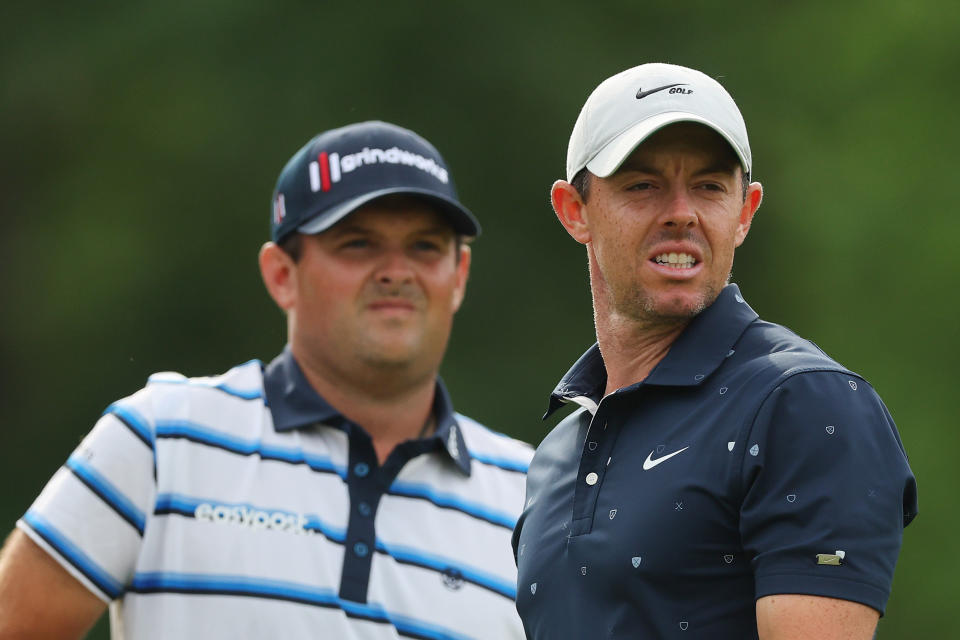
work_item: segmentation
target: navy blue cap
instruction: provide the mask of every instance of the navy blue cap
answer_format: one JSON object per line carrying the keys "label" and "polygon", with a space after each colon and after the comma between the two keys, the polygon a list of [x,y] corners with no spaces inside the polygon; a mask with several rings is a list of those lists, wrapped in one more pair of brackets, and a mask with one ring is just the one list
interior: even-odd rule
{"label": "navy blue cap", "polygon": [[272,200],[271,237],[274,242],[279,242],[295,231],[312,235],[327,230],[354,210],[379,197],[396,194],[417,196],[431,204],[448,219],[456,233],[472,237],[480,234],[480,226],[474,216],[459,202],[455,187],[443,158],[433,145],[413,131],[380,121],[366,121],[323,132],[312,139],[289,160],[279,176]]}

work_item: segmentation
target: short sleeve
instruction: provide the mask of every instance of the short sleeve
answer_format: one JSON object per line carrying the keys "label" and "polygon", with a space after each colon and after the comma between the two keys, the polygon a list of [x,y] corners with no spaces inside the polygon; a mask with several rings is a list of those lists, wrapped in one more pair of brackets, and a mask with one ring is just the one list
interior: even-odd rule
{"label": "short sleeve", "polygon": [[122,595],[133,574],[148,517],[152,510],[156,492],[153,428],[144,416],[145,392],[141,392],[108,408],[92,430],[51,479],[16,526],[49,553],[70,573],[102,600],[108,602]]}
{"label": "short sleeve", "polygon": [[765,398],[748,435],[741,472],[741,534],[745,550],[752,555],[757,597],[788,593],[826,596],[863,603],[883,613],[888,598],[904,528],[917,513],[916,483],[892,418],[873,388],[861,378],[842,371],[808,371],[790,376]]}

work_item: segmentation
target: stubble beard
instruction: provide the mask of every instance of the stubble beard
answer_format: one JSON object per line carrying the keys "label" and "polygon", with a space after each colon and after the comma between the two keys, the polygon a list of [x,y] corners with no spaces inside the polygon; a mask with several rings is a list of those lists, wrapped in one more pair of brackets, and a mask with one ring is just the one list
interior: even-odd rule
{"label": "stubble beard", "polygon": [[447,345],[447,339],[441,344],[434,343],[428,334],[437,334],[441,329],[434,329],[424,326],[415,336],[401,329],[404,336],[398,342],[397,337],[371,332],[361,338],[354,350],[356,360],[359,365],[358,372],[368,383],[385,395],[393,395],[425,383],[429,379],[435,377]]}
{"label": "stubble beard", "polygon": [[666,294],[667,300],[659,300],[654,296],[643,290],[636,291],[633,299],[628,301],[620,307],[626,309],[635,322],[645,327],[654,328],[667,328],[685,324],[701,313],[715,301],[724,285],[730,282],[731,276],[729,272],[724,282],[719,288],[712,283],[708,283],[706,287],[701,291],[692,304],[686,301],[685,296],[669,300],[670,295]]}

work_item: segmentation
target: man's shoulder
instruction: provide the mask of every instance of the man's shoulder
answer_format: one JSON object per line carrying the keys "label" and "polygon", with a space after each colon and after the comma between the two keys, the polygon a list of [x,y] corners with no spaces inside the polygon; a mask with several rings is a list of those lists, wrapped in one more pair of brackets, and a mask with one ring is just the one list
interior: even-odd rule
{"label": "man's shoulder", "polygon": [[849,393],[853,391],[858,399],[870,406],[883,404],[877,392],[865,377],[834,359],[813,342],[803,338],[784,326],[759,320],[748,327],[732,352],[727,372],[732,388],[739,382],[761,405],[786,393],[805,402],[822,407],[849,405],[853,401]]}
{"label": "man's shoulder", "polygon": [[771,376],[781,379],[809,371],[832,371],[858,375],[834,359],[812,341],[802,337],[789,328],[779,324],[759,319],[749,325],[731,352],[733,364],[754,374],[767,374],[760,377],[767,379]]}
{"label": "man's shoulder", "polygon": [[157,372],[149,376],[146,385],[137,392],[111,404],[106,411],[147,425],[169,416],[182,415],[190,407],[206,406],[214,408],[218,406],[247,405],[258,400],[261,405],[264,398],[262,368],[260,360],[250,360],[218,375],[189,377],[174,371]]}
{"label": "man's shoulder", "polygon": [[526,472],[534,450],[530,444],[494,430],[467,416],[457,413],[456,420],[471,456],[476,460],[508,470]]}
{"label": "man's shoulder", "polygon": [[189,377],[177,372],[169,371],[155,373],[149,376],[145,389],[157,394],[165,394],[169,395],[182,394],[216,397],[217,393],[243,400],[263,399],[263,383],[262,364],[259,360],[253,359],[230,369],[218,375]]}

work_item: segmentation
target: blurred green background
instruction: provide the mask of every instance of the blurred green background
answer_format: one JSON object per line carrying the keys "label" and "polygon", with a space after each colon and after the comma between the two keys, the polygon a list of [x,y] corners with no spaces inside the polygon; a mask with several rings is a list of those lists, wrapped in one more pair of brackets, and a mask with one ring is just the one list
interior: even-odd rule
{"label": "blurred green background", "polygon": [[[410,127],[437,144],[450,164],[463,200],[480,217],[486,231],[474,246],[474,271],[443,371],[461,412],[535,444],[557,420],[539,421],[553,384],[593,338],[584,251],[565,235],[549,208],[548,186],[563,173],[567,137],[585,96],[605,77],[641,62],[666,61],[693,66],[721,80],[739,102],[750,130],[757,178],[765,185],[766,199],[735,265],[734,277],[761,316],[790,326],[869,379],[882,394],[899,426],[920,486],[921,515],[907,530],[887,615],[879,626],[878,638],[960,638],[956,612],[957,540],[958,442],[950,365],[958,355],[956,215],[960,46],[960,5],[932,0],[852,2],[550,2],[419,3],[207,2],[4,3],[0,9],[0,211],[6,226],[0,238],[0,417],[0,528],[9,529],[109,402],[137,390],[153,370],[177,370],[189,375],[215,374],[252,357],[269,360],[284,343],[284,322],[261,286],[254,256],[268,234],[270,196],[277,173],[290,155],[317,131],[373,117]],[[107,637],[103,621],[91,637]]]}

